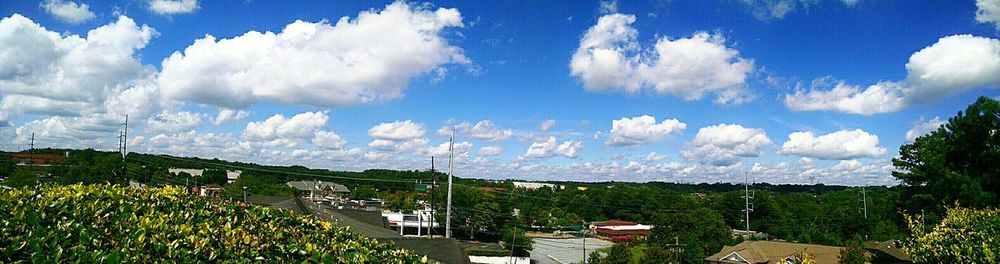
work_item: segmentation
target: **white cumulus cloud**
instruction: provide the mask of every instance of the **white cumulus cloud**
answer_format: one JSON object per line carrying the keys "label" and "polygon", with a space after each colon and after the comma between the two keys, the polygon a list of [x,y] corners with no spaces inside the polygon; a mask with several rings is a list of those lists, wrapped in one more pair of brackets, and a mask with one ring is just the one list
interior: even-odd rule
{"label": "white cumulus cloud", "polygon": [[339,135],[332,131],[328,131],[318,130],[314,134],[312,141],[313,144],[319,147],[332,150],[339,150],[345,147],[347,143],[344,139],[342,139]]}
{"label": "white cumulus cloud", "polygon": [[925,135],[936,130],[941,126],[947,123],[945,120],[941,120],[939,117],[935,117],[932,119],[926,121],[922,118],[917,122],[906,132],[904,137],[907,142],[913,142],[917,138],[921,136]]}
{"label": "white cumulus cloud", "polygon": [[198,9],[199,9],[198,0],[149,0],[149,10],[157,14],[162,15],[166,15],[183,14],[192,13]]}
{"label": "white cumulus cloud", "polygon": [[54,16],[58,19],[65,22],[75,24],[79,24],[95,18],[97,16],[89,10],[89,5],[82,3],[78,3],[70,1],[54,0],[46,0],[39,5],[48,13]]}
{"label": "white cumulus cloud", "polygon": [[479,156],[495,156],[500,154],[503,152],[503,148],[494,146],[487,146],[480,148],[480,149],[478,153]]}
{"label": "white cumulus cloud", "polygon": [[246,127],[243,133],[243,137],[253,140],[289,140],[304,139],[314,137],[316,132],[322,129],[326,124],[329,118],[325,112],[306,112],[287,118],[280,114],[276,114],[263,121],[257,122],[249,122]]}
{"label": "white cumulus cloud", "polygon": [[686,124],[675,119],[666,119],[657,124],[655,116],[643,115],[631,118],[624,117],[620,119],[612,121],[612,128],[608,135],[608,139],[604,144],[615,146],[623,146],[644,145],[652,143],[668,135],[681,132],[686,128]]}
{"label": "white cumulus cloud", "polygon": [[401,141],[422,138],[426,132],[422,124],[416,123],[411,120],[406,120],[404,121],[398,121],[387,123],[381,123],[373,127],[368,130],[368,135],[374,139],[378,140]]}
{"label": "white cumulus cloud", "polygon": [[719,124],[700,128],[697,134],[690,144],[693,149],[681,151],[681,156],[690,160],[695,160],[700,163],[709,164],[715,166],[728,166],[738,163],[741,158],[758,157],[765,147],[773,143],[768,137],[763,129],[755,128],[746,128],[738,124]]}
{"label": "white cumulus cloud", "polygon": [[544,158],[556,156],[563,156],[569,158],[577,158],[577,153],[583,146],[581,141],[568,140],[558,144],[554,136],[551,136],[542,141],[533,142],[529,147],[523,156],[531,158]]}
{"label": "white cumulus cloud", "polygon": [[801,132],[794,132],[788,135],[788,140],[783,145],[779,153],[785,155],[796,155],[813,158],[829,160],[844,160],[862,158],[876,158],[880,157],[886,153],[886,148],[879,146],[879,139],[877,135],[871,134],[859,129],[853,130],[840,130],[827,134],[818,136],[812,132],[807,131]]}
{"label": "white cumulus cloud", "polygon": [[167,112],[165,111],[151,117],[146,120],[146,132],[176,132],[187,131],[196,128],[202,123],[203,115],[186,111],[176,112]]}
{"label": "white cumulus cloud", "polygon": [[976,16],[976,20],[981,23],[993,23],[996,25],[996,29],[1000,32],[1000,1],[996,0],[977,0],[976,3],[977,8]]}
{"label": "white cumulus cloud", "polygon": [[222,108],[213,120],[213,123],[217,125],[233,121],[238,121],[244,119],[250,115],[250,112],[243,110],[237,110]]}
{"label": "white cumulus cloud", "polygon": [[556,120],[552,119],[549,119],[542,122],[538,125],[538,129],[543,132],[546,132],[553,128],[556,124]]}
{"label": "white cumulus cloud", "polygon": [[794,93],[785,95],[785,105],[793,111],[810,111],[825,110],[864,115],[869,115],[899,111],[912,105],[930,102],[946,96],[978,88],[1000,86],[1000,47],[1000,40],[969,35],[955,35],[939,39],[936,43],[913,54],[906,65],[908,74],[905,80],[897,82],[882,82],[863,88],[838,82],[829,89],[817,88],[815,84],[808,90],[800,88]]}
{"label": "white cumulus cloud", "polygon": [[444,8],[428,11],[422,6],[412,7],[404,2],[394,2],[380,12],[363,11],[354,19],[343,17],[332,24],[326,21],[315,22],[295,21],[278,33],[252,31],[230,39],[217,39],[209,34],[197,40],[182,52],[176,52],[164,60],[158,82],[167,96],[175,99],[234,108],[246,107],[261,99],[288,104],[328,107],[347,106],[402,97],[411,78],[430,72],[441,72],[442,67],[454,63],[465,64],[470,63],[459,48],[451,45],[442,33],[448,28],[463,27],[459,10]]}
{"label": "white cumulus cloud", "polygon": [[754,70],[753,61],[740,57],[738,51],[725,46],[725,37],[720,33],[697,32],[689,37],[674,39],[665,36],[658,39],[646,55],[643,51],[647,50],[637,39],[638,31],[630,25],[636,21],[635,15],[610,14],[601,17],[596,24],[586,32],[570,62],[571,75],[581,79],[586,90],[595,92],[608,91],[620,91],[631,94],[647,89],[662,95],[678,96],[686,100],[698,100],[711,93],[716,96],[715,102],[721,104],[738,104],[751,100],[752,96],[746,86],[746,77]]}

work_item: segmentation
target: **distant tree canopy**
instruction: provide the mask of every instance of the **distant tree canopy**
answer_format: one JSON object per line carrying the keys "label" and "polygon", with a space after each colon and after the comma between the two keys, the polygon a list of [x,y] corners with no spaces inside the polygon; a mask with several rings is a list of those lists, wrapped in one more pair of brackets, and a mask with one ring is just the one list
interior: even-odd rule
{"label": "distant tree canopy", "polygon": [[213,184],[224,185],[228,182],[227,174],[227,170],[211,169],[206,169],[200,177],[200,182],[204,184]]}
{"label": "distant tree canopy", "polygon": [[905,188],[900,200],[911,213],[922,208],[937,212],[943,211],[944,206],[956,203],[962,206],[980,208],[998,205],[1000,192],[1000,103],[987,97],[980,97],[976,102],[968,106],[966,110],[949,119],[947,123],[929,134],[919,137],[912,143],[900,146],[900,156],[892,160],[896,169],[891,175],[902,181]]}

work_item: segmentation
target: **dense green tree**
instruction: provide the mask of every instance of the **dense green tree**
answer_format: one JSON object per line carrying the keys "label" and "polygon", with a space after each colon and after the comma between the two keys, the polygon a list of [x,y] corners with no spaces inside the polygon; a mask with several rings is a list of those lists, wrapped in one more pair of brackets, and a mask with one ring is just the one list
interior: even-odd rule
{"label": "dense green tree", "polygon": [[397,211],[410,212],[417,209],[416,199],[414,194],[410,192],[400,191],[389,193],[383,196],[385,200],[386,206],[385,204],[386,209],[393,211]]}
{"label": "dense green tree", "polygon": [[245,187],[248,194],[253,194],[273,196],[279,196],[290,197],[294,196],[296,191],[274,176],[257,172],[249,171],[241,173],[240,177],[232,183],[225,186],[224,191],[226,196],[234,197],[238,197],[242,195]]}
{"label": "dense green tree", "polygon": [[707,256],[715,253],[725,245],[733,243],[731,232],[731,228],[727,226],[719,213],[707,208],[699,208],[694,210],[672,213],[663,218],[657,217],[652,234],[648,238],[649,243],[655,246],[665,247],[676,242],[686,245],[682,254],[683,262],[688,263],[700,262]]}
{"label": "dense green tree", "polygon": [[640,264],[667,264],[682,263],[678,255],[673,252],[668,248],[662,246],[652,245],[644,249],[644,254],[640,261]]}
{"label": "dense green tree", "polygon": [[921,209],[926,209],[941,213],[944,206],[956,203],[965,206],[980,208],[998,205],[1000,190],[1000,152],[1000,103],[987,97],[980,97],[977,101],[953,117],[945,124],[929,134],[919,137],[912,143],[900,146],[900,157],[892,159],[896,169],[892,174],[906,186],[901,200],[911,212]]}
{"label": "dense green tree", "polygon": [[360,186],[352,190],[351,195],[351,199],[358,200],[366,200],[376,198],[378,197],[378,193],[369,185]]}
{"label": "dense green tree", "polygon": [[15,162],[12,156],[5,153],[0,152],[0,178],[5,178],[10,176],[14,173],[16,166]]}
{"label": "dense green tree", "polygon": [[588,263],[597,264],[629,264],[632,259],[632,254],[629,246],[624,243],[618,243],[609,248],[606,255],[602,255],[597,251],[592,252],[588,260]]}
{"label": "dense green tree", "polygon": [[27,186],[34,186],[38,184],[39,178],[38,174],[32,170],[23,168],[17,170],[9,177],[4,181],[3,180],[3,185],[15,188]]}
{"label": "dense green tree", "polygon": [[504,249],[511,250],[512,246],[514,256],[522,257],[526,257],[530,256],[530,252],[533,248],[533,243],[532,239],[525,236],[525,229],[522,227],[506,226],[500,229],[500,238],[504,243]]}
{"label": "dense green tree", "polygon": [[840,255],[838,259],[840,264],[861,264],[870,263],[871,257],[867,251],[864,247],[864,243],[860,237],[856,237],[840,251]]}
{"label": "dense green tree", "polygon": [[203,173],[199,178],[201,183],[206,185],[211,184],[224,185],[228,182],[227,171],[218,169],[206,169]]}

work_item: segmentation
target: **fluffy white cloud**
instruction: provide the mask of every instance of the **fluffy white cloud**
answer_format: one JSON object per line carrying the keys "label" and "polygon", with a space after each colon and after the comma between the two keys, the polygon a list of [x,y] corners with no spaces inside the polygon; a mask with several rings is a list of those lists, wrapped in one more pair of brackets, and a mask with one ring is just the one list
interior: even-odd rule
{"label": "fluffy white cloud", "polygon": [[906,65],[907,78],[899,82],[881,82],[863,89],[839,82],[827,91],[814,87],[807,91],[801,87],[793,94],[785,95],[785,105],[793,111],[805,111],[828,110],[856,114],[868,115],[898,111],[914,104],[925,103],[950,95],[973,89],[1000,85],[1000,58],[1000,40],[969,35],[955,35],[939,39],[936,43],[913,54]]}
{"label": "fluffy white cloud", "polygon": [[666,136],[674,133],[678,133],[686,129],[686,124],[681,122],[676,119],[664,119],[661,123],[657,123],[655,117],[647,115],[637,116],[638,117],[628,118],[624,117],[618,120],[612,120],[612,129],[608,135],[608,139],[604,144],[615,146],[623,146],[644,145],[652,143]]}
{"label": "fluffy white cloud", "polygon": [[753,61],[741,58],[738,51],[725,46],[725,38],[719,33],[697,32],[690,37],[672,40],[668,37],[660,37],[650,50],[651,54],[642,53],[648,48],[642,47],[637,39],[638,31],[630,25],[636,21],[635,15],[611,14],[601,17],[596,24],[586,32],[570,62],[571,75],[580,78],[588,91],[621,91],[632,94],[644,89],[650,89],[659,94],[678,96],[687,100],[698,100],[711,93],[716,95],[715,102],[721,104],[731,103],[738,104],[753,99],[745,85],[747,75],[753,71]]}
{"label": "fluffy white cloud", "polygon": [[529,147],[523,156],[531,158],[545,158],[555,156],[563,156],[569,158],[577,158],[577,153],[583,146],[581,141],[577,141],[571,140],[562,142],[561,144],[557,144],[555,136],[551,136],[542,141],[533,142]]}
{"label": "fluffy white cloud", "polygon": [[237,110],[222,108],[216,116],[212,121],[213,123],[217,125],[233,121],[238,121],[244,119],[249,116],[250,112],[243,110]]}
{"label": "fluffy white cloud", "polygon": [[198,9],[199,9],[198,0],[149,0],[149,10],[157,14],[162,15],[166,15],[183,14],[192,13]]}
{"label": "fluffy white cloud", "polygon": [[684,158],[715,166],[729,166],[737,163],[741,158],[750,157],[758,157],[765,147],[773,143],[767,136],[763,129],[755,128],[746,128],[737,124],[719,124],[711,126],[700,128],[694,139],[690,144],[693,149],[680,152]]}
{"label": "fluffy white cloud", "polygon": [[457,9],[440,8],[433,11],[427,10],[422,6],[412,7],[402,1],[389,4],[382,12],[362,11],[355,20],[345,16],[333,24],[323,21],[315,23],[296,21],[288,25],[279,33],[253,31],[233,38],[219,40],[208,34],[181,52],[176,52],[164,60],[158,81],[165,95],[175,99],[234,108],[242,108],[260,100],[325,107],[347,106],[402,97],[410,79],[428,72],[439,72],[445,64],[468,63],[460,48],[450,45],[442,33],[447,28],[463,26],[461,15]]}
{"label": "fluffy white cloud", "polygon": [[316,146],[327,149],[336,150],[342,149],[346,146],[347,142],[339,136],[339,135],[332,131],[325,131],[319,130],[314,133],[312,143]]}
{"label": "fluffy white cloud", "polygon": [[503,152],[503,148],[494,146],[487,146],[480,148],[480,149],[478,153],[479,156],[495,156],[500,154]]}
{"label": "fluffy white cloud", "polygon": [[455,156],[465,155],[474,145],[463,140],[463,142],[457,142],[453,145],[449,142],[444,142],[435,147],[430,149],[430,154],[434,156],[442,157],[446,157],[450,154],[449,147],[451,146],[454,151]]}
{"label": "fluffy white cloud", "polygon": [[549,119],[542,122],[538,125],[538,129],[543,132],[546,132],[553,128],[556,124],[556,120],[552,119]]}
{"label": "fluffy white cloud", "polygon": [[655,152],[650,152],[645,158],[646,161],[657,161],[665,159],[667,157],[664,155],[662,155]]}
{"label": "fluffy white cloud", "polygon": [[886,153],[886,148],[878,146],[879,140],[878,136],[873,134],[868,133],[860,129],[853,130],[841,130],[823,135],[817,136],[812,132],[807,131],[803,132],[794,132],[788,135],[788,140],[783,145],[779,153],[785,155],[796,155],[820,159],[833,160],[844,160],[862,158],[876,158],[880,157]]}
{"label": "fluffy white cloud", "polygon": [[[484,140],[493,141],[508,139],[512,135],[514,135],[514,130],[508,129],[502,129],[489,120],[484,120],[475,123],[475,125],[469,126],[469,123],[463,123],[455,127],[460,133],[468,135],[471,137]],[[442,130],[438,130],[439,134]]]}
{"label": "fluffy white cloud", "polygon": [[[822,2],[818,0],[740,0],[743,4],[749,8],[752,13],[758,20],[767,21],[773,19],[781,19],[790,13],[792,13],[800,9],[807,10],[813,6]],[[842,0],[839,1],[849,8],[855,6],[860,0]]]}
{"label": "fluffy white cloud", "polygon": [[43,135],[55,146],[87,147],[113,139],[108,136],[116,131],[127,113],[134,120],[142,120],[155,113],[167,103],[159,99],[158,89],[148,81],[155,71],[153,67],[141,64],[136,56],[137,51],[142,48],[156,35],[156,31],[145,25],[139,26],[130,18],[122,16],[115,21],[89,31],[85,37],[50,31],[22,15],[15,14],[0,20],[0,42],[3,50],[0,54],[0,120],[5,120],[14,115],[29,115],[40,116],[36,120],[26,123],[17,129],[17,140],[27,139],[32,131]]}
{"label": "fluffy white cloud", "polygon": [[[86,38],[75,35],[62,35],[56,32],[49,31],[29,19],[18,14],[0,20],[0,43],[4,43],[4,52],[0,53],[0,93],[7,95],[20,95],[50,102],[54,106],[59,106],[63,103],[84,103],[94,106],[95,111],[102,111],[104,102],[110,98],[122,93],[153,73],[154,69],[148,66],[142,65],[134,55],[137,50],[143,48],[156,33],[153,29],[147,26],[138,26],[132,19],[122,16],[115,22],[89,31]],[[52,114],[47,112],[19,111],[23,109],[3,109],[4,112],[16,112],[28,114]]]}
{"label": "fluffy white cloud", "polygon": [[919,137],[927,134],[938,129],[942,125],[946,124],[946,121],[942,120],[938,117],[934,117],[933,119],[924,121],[923,117],[910,128],[905,134],[905,140],[908,142],[912,142]]}
{"label": "fluffy white cloud", "polygon": [[397,121],[389,123],[382,123],[373,127],[368,130],[368,135],[374,139],[378,140],[399,141],[409,140],[421,138],[426,134],[423,124],[416,123],[411,120],[406,120],[404,121]]}
{"label": "fluffy white cloud", "polygon": [[977,0],[976,3],[977,9],[976,16],[976,20],[981,23],[992,23],[996,24],[996,29],[1000,32],[1000,1],[996,0]]}
{"label": "fluffy white cloud", "polygon": [[184,111],[178,112],[167,112],[165,111],[151,117],[146,120],[146,132],[174,132],[187,131],[196,128],[201,124],[204,117],[201,114]]}
{"label": "fluffy white cloud", "polygon": [[257,122],[249,122],[246,127],[243,133],[243,137],[253,140],[279,140],[302,139],[314,137],[316,132],[322,129],[326,124],[329,118],[325,112],[304,112],[296,115],[290,118],[285,118],[282,114],[277,114],[263,121]]}
{"label": "fluffy white cloud", "polygon": [[79,24],[97,17],[89,9],[89,5],[70,1],[54,0],[46,0],[39,5],[48,13],[54,16],[58,19],[62,21],[74,24]]}

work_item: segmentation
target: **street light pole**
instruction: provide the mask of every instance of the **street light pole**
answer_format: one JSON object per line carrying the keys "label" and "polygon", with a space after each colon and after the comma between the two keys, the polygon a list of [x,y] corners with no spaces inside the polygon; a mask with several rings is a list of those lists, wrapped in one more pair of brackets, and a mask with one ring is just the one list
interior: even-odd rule
{"label": "street light pole", "polygon": [[247,203],[247,187],[245,186],[242,187],[243,191],[243,197],[244,203]]}

